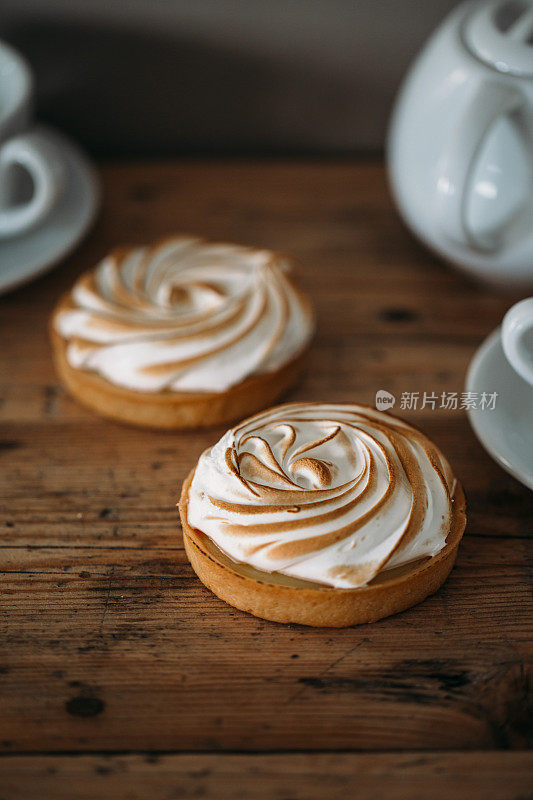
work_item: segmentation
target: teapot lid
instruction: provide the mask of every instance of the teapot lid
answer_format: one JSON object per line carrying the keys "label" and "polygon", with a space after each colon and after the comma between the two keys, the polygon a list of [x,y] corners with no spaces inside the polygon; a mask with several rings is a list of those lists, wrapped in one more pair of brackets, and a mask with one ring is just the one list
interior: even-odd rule
{"label": "teapot lid", "polygon": [[490,2],[476,3],[467,18],[463,29],[464,42],[474,55],[500,72],[525,77],[533,77],[533,0],[490,0]]}

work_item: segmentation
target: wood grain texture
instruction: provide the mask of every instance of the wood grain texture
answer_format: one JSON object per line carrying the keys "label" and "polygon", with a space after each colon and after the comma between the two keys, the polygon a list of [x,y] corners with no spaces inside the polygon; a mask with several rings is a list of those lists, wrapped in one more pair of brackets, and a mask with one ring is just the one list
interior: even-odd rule
{"label": "wood grain texture", "polygon": [[92,800],[105,797],[114,800],[183,800],[191,798],[266,800],[273,798],[296,800],[343,800],[354,797],[358,800],[377,800],[385,797],[389,800],[447,800],[466,797],[473,800],[524,800],[531,796],[531,756],[527,753],[473,753],[352,754],[198,755],[156,755],[12,757],[0,758],[0,774],[3,800],[41,800],[52,797],[56,800]]}
{"label": "wood grain texture", "polygon": [[[85,793],[76,796],[142,797],[142,787],[153,787],[153,799],[213,794],[215,783],[227,794],[239,779],[249,798],[346,796],[356,773],[364,797],[372,797],[371,776],[385,782],[391,797],[420,796],[438,771],[444,798],[451,785],[468,787],[468,797],[525,797],[525,776],[533,777],[528,754],[517,752],[528,745],[528,668],[531,662],[531,564],[532,494],[492,463],[472,434],[464,411],[421,409],[397,413],[421,427],[446,453],[465,488],[470,518],[456,567],[440,593],[414,609],[370,626],[334,631],[270,624],[229,608],[200,585],[186,559],[175,512],[179,486],[203,449],[220,436],[222,429],[171,434],[136,430],[99,419],[70,400],[53,374],[46,330],[49,315],[61,291],[116,244],[146,242],[177,230],[288,251],[300,260],[303,285],[317,302],[318,328],[305,376],[288,398],[372,402],[376,391],[462,392],[468,360],[513,300],[481,289],[439,263],[409,237],[393,210],[380,164],[263,162],[172,163],[104,165],[105,202],[100,221],[90,238],[67,263],[31,285],[0,299],[2,338],[0,389],[0,494],[4,501],[0,524],[0,621],[1,763],[0,798],[33,798],[32,785],[57,786],[57,797],[70,780],[80,780]],[[80,752],[197,751],[197,755],[162,756],[157,769],[142,756],[74,756]],[[364,754],[282,755],[286,751],[336,751],[368,751]],[[207,755],[213,751],[242,751],[242,756]],[[515,753],[478,753],[503,748]],[[383,753],[412,750],[414,756]]]}

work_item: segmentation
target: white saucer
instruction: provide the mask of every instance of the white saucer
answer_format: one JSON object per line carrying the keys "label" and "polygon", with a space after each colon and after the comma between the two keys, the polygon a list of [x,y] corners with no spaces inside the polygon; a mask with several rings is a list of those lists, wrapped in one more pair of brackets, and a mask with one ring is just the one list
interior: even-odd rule
{"label": "white saucer", "polygon": [[469,409],[468,414],[475,433],[482,444],[491,456],[507,471],[533,491],[533,388],[514,371],[505,357],[501,343],[499,327],[484,342],[476,353],[470,364],[466,379],[466,390],[479,393],[498,393],[494,410]]}
{"label": "white saucer", "polygon": [[87,232],[94,219],[99,202],[99,186],[95,173],[81,150],[70,140],[59,132],[40,125],[38,129],[45,133],[62,150],[67,168],[67,185],[58,203],[42,223],[27,233],[12,238],[0,239],[0,294],[10,290],[36,277],[52,267],[72,251]]}

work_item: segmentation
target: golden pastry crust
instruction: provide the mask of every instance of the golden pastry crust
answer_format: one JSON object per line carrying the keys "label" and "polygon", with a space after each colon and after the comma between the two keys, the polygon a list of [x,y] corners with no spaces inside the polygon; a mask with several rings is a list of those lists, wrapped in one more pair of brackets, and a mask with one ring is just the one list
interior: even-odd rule
{"label": "golden pastry crust", "polygon": [[[72,396],[83,405],[100,414],[116,421],[154,429],[187,429],[226,424],[247,416],[271,404],[293,385],[299,377],[307,349],[278,370],[253,376],[221,393],[204,392],[200,393],[168,391],[153,393],[138,392],[114,385],[95,373],[71,367],[66,356],[67,342],[53,329],[53,317],[50,332],[53,351],[53,358],[57,373]],[[53,316],[62,309],[61,303]]]}
{"label": "golden pastry crust", "polygon": [[183,484],[179,506],[185,549],[192,567],[205,586],[228,604],[261,618],[278,622],[301,624],[320,627],[343,627],[372,622],[407,609],[419,603],[438,590],[452,569],[466,524],[465,499],[461,485],[457,482],[454,495],[452,521],[445,547],[433,557],[382,573],[367,586],[354,589],[338,589],[289,578],[279,574],[271,575],[231,561],[213,543],[206,535],[190,526],[187,520],[187,506],[190,485],[194,474],[194,469]]}

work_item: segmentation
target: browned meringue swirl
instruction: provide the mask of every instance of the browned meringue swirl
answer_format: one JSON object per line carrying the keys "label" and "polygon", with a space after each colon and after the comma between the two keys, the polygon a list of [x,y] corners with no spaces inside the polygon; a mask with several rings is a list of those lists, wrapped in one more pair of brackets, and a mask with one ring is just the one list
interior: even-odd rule
{"label": "browned meringue swirl", "polygon": [[401,420],[375,410],[353,404],[310,403],[279,406],[255,416],[227,432],[220,441],[200,457],[189,492],[188,523],[207,535],[229,558],[267,572],[277,572],[343,589],[364,586],[383,570],[435,555],[443,548],[450,528],[455,480],[444,456],[424,435]]}
{"label": "browned meringue swirl", "polygon": [[67,358],[72,367],[96,372],[116,385],[142,392],[174,391],[223,392],[252,375],[275,371],[297,356],[308,343],[314,327],[310,305],[291,279],[291,262],[278,254],[237,245],[213,243],[190,237],[176,237],[149,247],[128,248],[115,251],[98,265],[95,270],[81,277],[54,319],[55,330],[67,341]]}

